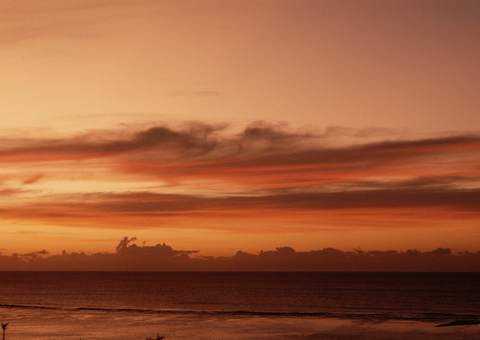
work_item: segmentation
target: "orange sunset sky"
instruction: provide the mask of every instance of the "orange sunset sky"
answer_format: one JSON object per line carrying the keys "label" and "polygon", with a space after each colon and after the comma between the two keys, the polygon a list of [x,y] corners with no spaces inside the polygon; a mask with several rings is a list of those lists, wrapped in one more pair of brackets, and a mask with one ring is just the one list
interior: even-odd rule
{"label": "orange sunset sky", "polygon": [[176,249],[200,251],[192,256],[231,256],[239,250],[251,253],[288,246],[298,251],[325,249],[408,250],[430,251],[442,246],[456,251],[480,251],[480,1],[452,0],[387,0],[383,1],[325,0],[227,1],[99,0],[1,0],[0,5],[0,198],[1,254],[27,253],[44,249],[51,254],[65,252],[112,252],[123,236],[136,237],[138,244],[152,245],[165,242]]}

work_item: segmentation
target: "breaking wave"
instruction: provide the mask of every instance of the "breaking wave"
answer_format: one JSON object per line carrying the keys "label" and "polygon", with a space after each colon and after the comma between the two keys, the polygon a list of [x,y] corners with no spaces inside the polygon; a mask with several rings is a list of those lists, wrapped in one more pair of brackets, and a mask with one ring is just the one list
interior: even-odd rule
{"label": "breaking wave", "polygon": [[126,308],[90,307],[70,307],[14,304],[0,304],[0,308],[17,309],[37,309],[54,310],[68,312],[94,312],[117,313],[128,313],[174,315],[191,315],[221,317],[262,317],[279,318],[283,317],[296,318],[329,318],[350,319],[364,321],[371,321],[380,322],[392,320],[407,320],[425,322],[441,322],[451,320],[472,320],[476,323],[480,323],[480,315],[474,314],[430,313],[412,313],[396,311],[380,311],[370,312],[366,311],[356,312],[301,312],[263,311],[233,310],[197,310],[165,309],[148,309]]}

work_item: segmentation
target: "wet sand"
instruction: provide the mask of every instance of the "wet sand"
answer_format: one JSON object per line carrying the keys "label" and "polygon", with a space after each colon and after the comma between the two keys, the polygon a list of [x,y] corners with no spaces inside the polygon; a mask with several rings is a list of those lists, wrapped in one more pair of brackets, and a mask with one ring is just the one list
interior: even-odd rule
{"label": "wet sand", "polygon": [[237,340],[241,339],[264,340],[285,339],[308,340],[352,339],[365,340],[389,339],[394,340],[438,339],[443,340],[460,340],[480,338],[480,324],[452,325],[448,327],[436,327],[440,322],[398,321],[380,322],[361,320],[309,317],[305,318],[291,317],[279,317],[239,316],[225,317],[189,315],[136,314],[117,312],[76,311],[70,312],[50,310],[32,310],[27,312],[18,310],[0,308],[0,322],[9,322],[6,339],[16,339],[71,340],[136,339],[143,340],[147,337],[156,337],[157,333],[166,336],[165,340],[189,340],[193,339],[218,340]]}

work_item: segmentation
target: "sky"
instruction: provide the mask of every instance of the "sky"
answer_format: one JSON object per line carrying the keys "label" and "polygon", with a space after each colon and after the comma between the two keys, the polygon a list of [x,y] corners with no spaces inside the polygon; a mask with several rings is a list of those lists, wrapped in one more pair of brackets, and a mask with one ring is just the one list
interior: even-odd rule
{"label": "sky", "polygon": [[165,243],[188,257],[231,257],[240,252],[254,255],[286,247],[299,253],[333,248],[340,251],[423,252],[448,249],[454,254],[480,251],[480,43],[480,1],[438,0],[340,1],[255,1],[47,0],[43,1],[5,0],[0,2],[0,195],[1,255],[30,254],[113,253],[120,239],[133,237],[140,248]]}

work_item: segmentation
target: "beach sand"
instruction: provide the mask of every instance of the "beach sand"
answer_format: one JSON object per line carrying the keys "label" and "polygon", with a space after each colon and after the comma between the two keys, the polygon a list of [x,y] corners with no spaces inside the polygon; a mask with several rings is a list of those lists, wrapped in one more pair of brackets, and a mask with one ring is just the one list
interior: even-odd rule
{"label": "beach sand", "polygon": [[281,339],[314,340],[345,339],[372,340],[382,339],[401,340],[430,339],[451,340],[480,339],[480,325],[463,325],[447,327],[435,327],[439,322],[397,321],[376,322],[359,320],[310,317],[301,317],[226,316],[171,314],[156,314],[91,311],[29,310],[1,308],[0,312],[1,322],[9,322],[6,340],[15,339],[27,340],[32,339],[54,340],[79,339],[85,340],[122,339],[137,339],[142,340],[149,336],[154,337],[158,334],[166,336],[166,340],[206,339],[211,340],[236,340],[240,339],[265,340]]}
{"label": "beach sand", "polygon": [[470,325],[440,328],[435,327],[435,323],[428,322],[408,321],[388,321],[379,323],[375,322],[349,321],[343,324],[335,322],[337,320],[322,320],[318,328],[322,328],[323,321],[329,323],[329,326],[323,325],[324,328],[317,333],[304,336],[295,337],[296,339],[311,340],[349,339],[364,340],[378,340],[382,339],[397,340],[429,340],[427,339],[444,340],[480,339],[480,326]]}

